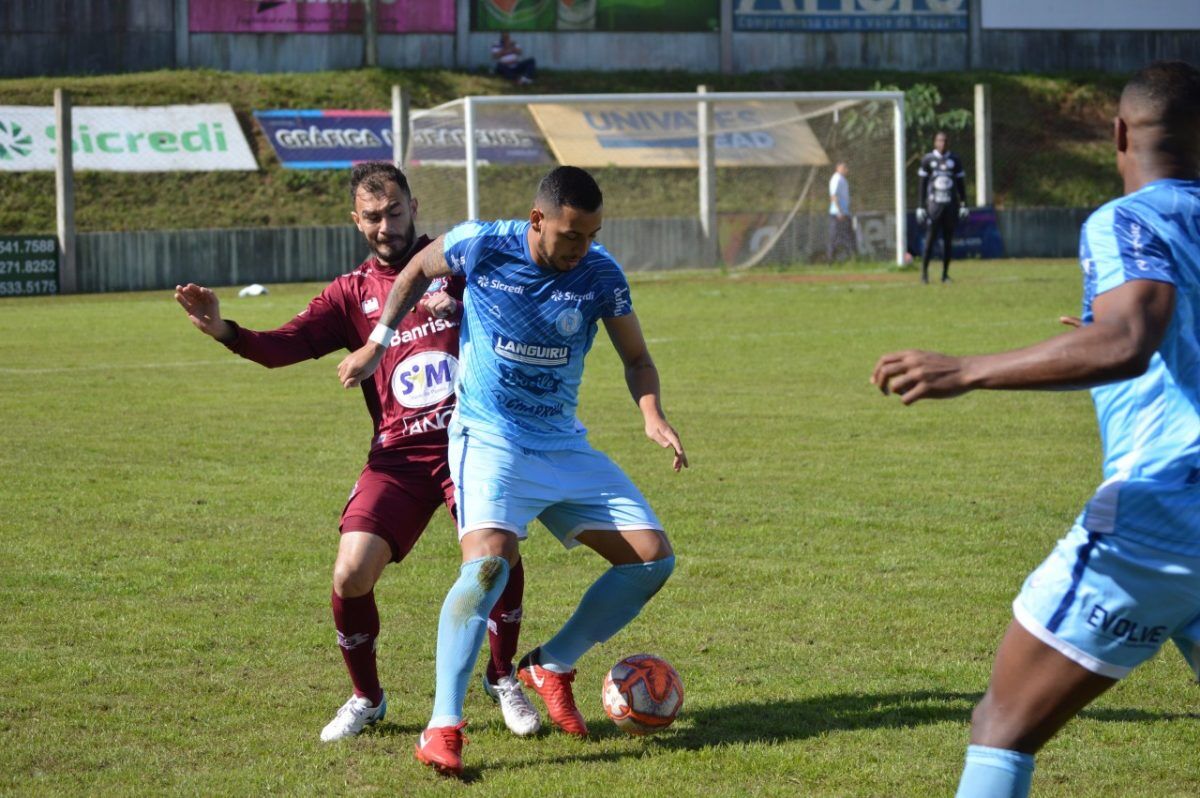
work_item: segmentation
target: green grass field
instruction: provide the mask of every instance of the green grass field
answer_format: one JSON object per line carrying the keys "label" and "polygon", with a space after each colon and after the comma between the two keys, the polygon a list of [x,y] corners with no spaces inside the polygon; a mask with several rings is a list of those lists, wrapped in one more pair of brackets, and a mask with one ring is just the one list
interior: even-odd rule
{"label": "green grass field", "polygon": [[[972,709],[983,689],[1013,595],[1099,482],[1099,444],[1086,393],[983,394],[905,408],[867,384],[871,366],[882,351],[914,345],[966,353],[1020,345],[1057,333],[1057,316],[1079,309],[1079,272],[1070,262],[1007,262],[956,265],[954,285],[920,287],[912,273],[633,276],[634,300],[662,374],[666,408],[690,452],[692,469],[673,475],[668,456],[645,439],[614,354],[601,337],[587,370],[581,412],[595,445],[611,453],[643,488],[668,527],[680,559],[675,576],[636,622],[583,659],[576,691],[594,736],[584,743],[553,732],[528,741],[513,738],[475,684],[468,698],[467,784],[445,781],[412,760],[412,744],[431,707],[436,613],[458,563],[451,525],[441,514],[406,562],[390,568],[377,590],[383,622],[380,670],[391,701],[387,721],[358,740],[326,747],[316,734],[350,692],[327,608],[338,513],[362,463],[371,429],[359,395],[336,385],[336,357],[273,372],[240,360],[193,330],[167,292],[0,300],[0,600],[0,793],[46,795],[671,795],[934,796],[954,793]],[[1197,694],[1177,653],[1168,649],[1088,710],[1040,755],[1033,788],[1037,796],[1190,796],[1199,794]],[[604,719],[598,696],[605,669],[621,656],[645,650],[661,653],[677,666],[687,687],[686,707],[672,730],[650,740],[626,737]],[[527,583],[523,651],[553,633],[602,565],[588,552],[565,552],[537,527],[526,545]],[[225,314],[252,328],[282,324],[320,288],[311,284],[271,286],[270,296],[246,300],[223,288]]]}

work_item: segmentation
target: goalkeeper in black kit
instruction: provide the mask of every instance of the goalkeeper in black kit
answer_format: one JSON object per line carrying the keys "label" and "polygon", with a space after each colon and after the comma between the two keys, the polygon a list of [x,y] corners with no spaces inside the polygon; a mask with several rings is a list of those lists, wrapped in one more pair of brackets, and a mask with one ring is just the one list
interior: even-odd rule
{"label": "goalkeeper in black kit", "polygon": [[955,154],[947,149],[948,139],[944,132],[938,132],[934,139],[934,149],[922,158],[918,172],[920,180],[918,195],[921,203],[916,212],[917,222],[926,226],[921,277],[922,283],[928,283],[928,269],[935,238],[941,238],[943,264],[942,283],[950,282],[949,271],[952,238],[957,222],[970,214],[966,204],[965,175],[962,160]]}

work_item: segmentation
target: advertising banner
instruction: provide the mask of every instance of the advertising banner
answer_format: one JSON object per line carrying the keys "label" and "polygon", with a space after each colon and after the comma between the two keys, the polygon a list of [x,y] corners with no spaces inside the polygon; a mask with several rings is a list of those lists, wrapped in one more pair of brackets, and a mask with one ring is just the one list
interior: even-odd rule
{"label": "advertising banner", "polygon": [[[646,167],[698,167],[698,111],[695,103],[665,103],[658,105],[609,103],[582,106],[543,104],[528,106],[558,161],[584,167],[615,166]],[[810,128],[790,103],[721,103],[714,112],[716,166],[788,166],[829,164],[829,159]]]}
{"label": "advertising banner", "polygon": [[[972,209],[968,219],[958,222],[951,243],[952,257],[956,259],[969,258],[1004,258],[1004,245],[999,229],[995,210],[989,207]],[[915,214],[909,214],[907,222],[908,251],[913,254],[914,260],[919,260],[923,251],[926,226],[916,222]],[[940,260],[942,247],[940,240],[935,240],[933,257]]]}
{"label": "advertising banner", "polygon": [[965,32],[968,28],[968,0],[734,0],[734,30],[741,31],[869,32],[874,31],[950,31]]}
{"label": "advertising banner", "polygon": [[17,236],[0,236],[0,297],[59,293],[59,265],[57,241],[54,236],[21,235]]}
{"label": "advertising banner", "polygon": [[1195,0],[1091,0],[1085,3],[1049,3],[1044,0],[981,0],[981,26],[986,29],[1067,30],[1200,30],[1200,3]]}
{"label": "advertising banner", "polygon": [[714,31],[719,29],[720,0],[476,0],[473,29],[481,31],[528,30],[542,31],[567,30],[681,32],[688,31]]}
{"label": "advertising banner", "polygon": [[[73,109],[72,139],[75,170],[150,172],[187,171],[257,171],[257,164],[230,105],[217,104],[144,107],[112,107],[80,106]],[[0,171],[52,171],[56,168],[55,116],[53,107],[0,106]]]}
{"label": "advertising banner", "polygon": [[[189,32],[198,33],[358,33],[363,31],[364,12],[362,0],[188,0]],[[376,0],[378,33],[453,33],[455,29],[455,0]]]}
{"label": "advertising banner", "polygon": [[[308,110],[272,110],[253,112],[283,166],[301,169],[338,169],[369,160],[393,160],[393,143],[390,112],[383,111]],[[544,141],[522,108],[517,108],[505,113],[490,112],[476,129],[477,158],[480,164],[508,163],[541,164],[550,162]],[[461,113],[454,110],[442,111],[413,111],[411,116],[412,132],[408,161],[412,165],[465,165],[465,137]]]}

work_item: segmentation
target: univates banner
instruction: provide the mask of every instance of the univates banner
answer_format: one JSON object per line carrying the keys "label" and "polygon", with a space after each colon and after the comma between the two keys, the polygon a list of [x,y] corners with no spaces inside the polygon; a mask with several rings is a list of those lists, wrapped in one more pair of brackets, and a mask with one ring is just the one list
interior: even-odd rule
{"label": "univates banner", "polygon": [[[625,104],[615,103],[578,105],[530,104],[529,108],[559,162],[586,167],[616,166],[629,167],[698,167],[698,111],[696,103]],[[716,166],[782,166],[827,165],[829,158],[794,103],[725,103],[717,105],[713,114]]]}
{"label": "univates banner", "polygon": [[[114,107],[78,106],[72,109],[72,144],[75,170],[144,172],[193,171],[255,171],[257,164],[230,105],[216,104],[145,107]],[[53,171],[56,167],[56,127],[54,107],[0,106],[0,171]]]}

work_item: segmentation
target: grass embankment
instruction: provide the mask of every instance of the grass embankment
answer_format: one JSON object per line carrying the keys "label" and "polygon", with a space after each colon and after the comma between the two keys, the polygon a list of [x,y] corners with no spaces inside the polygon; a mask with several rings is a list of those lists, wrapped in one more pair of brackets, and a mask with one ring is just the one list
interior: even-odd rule
{"label": "grass embankment", "polygon": [[[283,170],[250,113],[256,109],[291,108],[381,109],[389,107],[391,85],[401,83],[410,90],[413,109],[430,107],[469,94],[495,94],[515,91],[509,82],[484,74],[434,70],[378,70],[262,75],[208,71],[165,71],[124,75],[0,80],[0,105],[50,105],[55,86],[71,90],[76,105],[148,105],[229,101],[233,105],[262,171],[250,173],[135,173],[84,172],[77,174],[76,221],[80,231],[345,224],[344,172]],[[785,90],[866,90],[880,83],[909,87],[917,83],[933,83],[944,97],[940,110],[972,107],[972,84],[989,82],[993,93],[997,206],[1091,206],[1119,193],[1108,133],[1121,78],[1107,75],[1027,76],[987,73],[928,74],[848,71],[819,73],[794,71],[735,75],[633,72],[611,73],[545,72],[533,89],[540,93],[651,91],[691,91],[701,82],[716,91]],[[626,216],[693,214],[694,176],[670,169],[650,180],[635,170],[609,170],[601,177],[607,192],[623,199],[609,211]],[[0,173],[0,233],[47,232],[54,226],[54,186],[52,173]],[[759,193],[753,180],[741,180],[738,187],[719,186],[723,209],[745,208],[744,198]],[[971,162],[972,133],[964,130],[951,145]],[[496,181],[496,191],[484,191],[485,199],[498,193],[500,184],[528,193],[528,179]]]}

